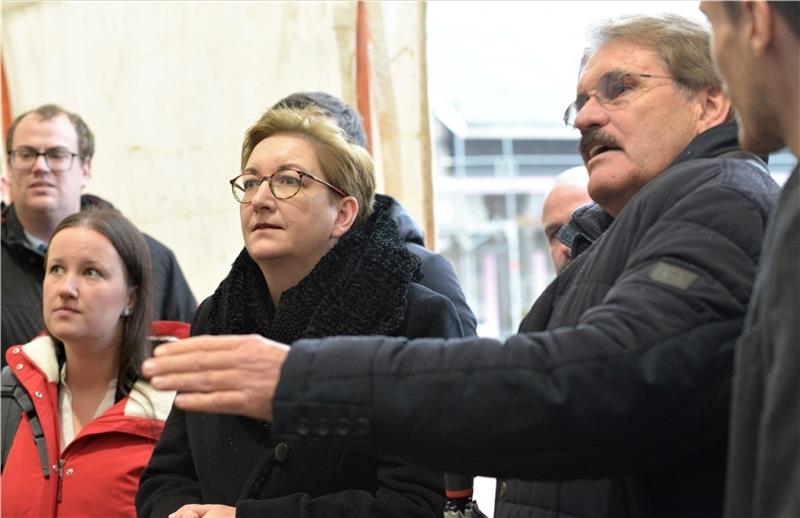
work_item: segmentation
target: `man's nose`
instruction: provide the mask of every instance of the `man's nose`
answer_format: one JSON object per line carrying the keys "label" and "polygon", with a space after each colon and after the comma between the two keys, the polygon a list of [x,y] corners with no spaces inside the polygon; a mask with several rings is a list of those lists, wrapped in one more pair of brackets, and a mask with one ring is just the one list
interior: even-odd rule
{"label": "man's nose", "polygon": [[577,130],[584,131],[593,127],[601,127],[606,125],[609,120],[608,113],[604,107],[600,104],[595,95],[592,95],[576,114],[574,126]]}
{"label": "man's nose", "polygon": [[47,161],[44,154],[39,154],[35,159],[31,167],[31,172],[52,172]]}

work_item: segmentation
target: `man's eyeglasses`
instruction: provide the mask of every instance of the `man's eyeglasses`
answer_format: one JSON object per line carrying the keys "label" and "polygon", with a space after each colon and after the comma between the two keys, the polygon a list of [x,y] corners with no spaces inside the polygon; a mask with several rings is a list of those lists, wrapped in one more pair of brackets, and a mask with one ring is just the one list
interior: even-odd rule
{"label": "man's eyeglasses", "polygon": [[261,176],[251,172],[245,172],[229,181],[234,198],[242,204],[250,203],[263,182],[268,182],[270,190],[275,198],[283,200],[292,198],[299,192],[303,185],[303,178],[307,177],[329,188],[344,198],[348,196],[345,192],[331,184],[314,176],[308,172],[291,169],[282,169],[269,176]]}
{"label": "man's eyeglasses", "polygon": [[[638,73],[628,73],[617,71],[613,71],[602,76],[595,89],[586,94],[579,94],[575,101],[568,106],[562,119],[567,126],[574,127],[576,116],[593,95],[599,104],[608,110],[618,109],[626,105],[631,99],[631,93],[637,90],[641,83],[637,78],[647,78],[674,79],[668,76]],[[637,91],[643,91],[639,87]]]}
{"label": "man's eyeglasses", "polygon": [[29,147],[20,147],[15,150],[9,152],[9,163],[12,168],[23,170],[32,168],[39,156],[43,156],[50,170],[54,172],[63,172],[69,170],[72,166],[74,158],[79,155],[62,148],[54,148],[41,152]]}

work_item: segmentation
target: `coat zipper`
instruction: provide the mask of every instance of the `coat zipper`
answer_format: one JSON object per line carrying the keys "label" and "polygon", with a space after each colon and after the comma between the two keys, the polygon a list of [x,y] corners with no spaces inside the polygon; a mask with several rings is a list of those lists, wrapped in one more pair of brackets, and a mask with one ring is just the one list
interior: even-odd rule
{"label": "coat zipper", "polygon": [[60,459],[57,468],[58,479],[57,492],[57,503],[60,503],[62,499],[62,494],[63,472],[63,468],[65,461],[64,459]]}

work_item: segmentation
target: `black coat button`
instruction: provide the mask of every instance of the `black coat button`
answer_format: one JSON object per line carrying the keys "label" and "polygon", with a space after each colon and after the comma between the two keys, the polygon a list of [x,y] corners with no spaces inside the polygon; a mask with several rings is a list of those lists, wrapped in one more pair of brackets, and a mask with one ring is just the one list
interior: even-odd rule
{"label": "black coat button", "polygon": [[350,433],[351,425],[350,421],[345,418],[340,418],[337,423],[335,430],[336,435],[343,437],[348,435]]}
{"label": "black coat button", "polygon": [[329,435],[331,428],[328,419],[323,417],[319,419],[319,423],[316,428],[316,434],[323,437]]}
{"label": "black coat button", "polygon": [[365,417],[357,418],[356,425],[356,432],[355,430],[356,435],[366,435],[369,433],[371,425],[369,418]]}
{"label": "black coat button", "polygon": [[308,435],[311,429],[309,419],[305,417],[301,417],[298,422],[296,429],[298,435],[303,436]]}
{"label": "black coat button", "polygon": [[283,442],[279,442],[274,448],[274,457],[276,461],[281,462],[285,461],[288,456],[289,452],[289,448],[287,444]]}

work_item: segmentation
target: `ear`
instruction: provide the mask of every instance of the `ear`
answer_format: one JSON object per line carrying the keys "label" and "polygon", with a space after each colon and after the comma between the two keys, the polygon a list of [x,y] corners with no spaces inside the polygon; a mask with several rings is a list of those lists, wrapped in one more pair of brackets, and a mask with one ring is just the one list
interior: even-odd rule
{"label": "ear", "polygon": [[359,209],[358,201],[353,196],[348,196],[339,200],[337,207],[337,213],[331,233],[331,238],[337,239],[344,235],[354,224],[358,215]]}
{"label": "ear", "polygon": [[126,307],[132,310],[135,306],[137,302],[138,298],[138,286],[132,286],[127,289]]}
{"label": "ear", "polygon": [[765,53],[773,42],[774,36],[774,25],[775,21],[772,10],[766,1],[763,0],[757,1],[746,0],[741,2],[742,16],[745,21],[746,34],[750,47],[755,55],[759,57]]}
{"label": "ear", "polygon": [[81,182],[81,190],[83,190],[88,184],[91,177],[91,173],[92,159],[93,158],[89,157],[85,159],[84,158],[81,168],[82,181]]}
{"label": "ear", "polygon": [[697,94],[697,102],[698,116],[696,126],[698,134],[706,130],[723,123],[727,119],[729,114],[732,109],[732,103],[730,99],[723,91],[722,87],[711,87]]}

